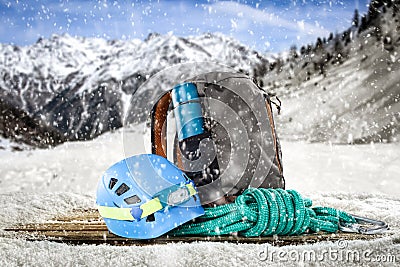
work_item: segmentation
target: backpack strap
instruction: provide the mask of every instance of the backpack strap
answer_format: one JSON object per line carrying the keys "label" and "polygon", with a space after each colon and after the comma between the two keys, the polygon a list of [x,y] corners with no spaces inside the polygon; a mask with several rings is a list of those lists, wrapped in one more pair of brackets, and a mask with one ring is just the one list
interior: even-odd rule
{"label": "backpack strap", "polygon": [[171,92],[169,91],[162,96],[154,106],[151,113],[151,136],[152,150],[152,154],[156,154],[165,158],[167,158],[167,137],[166,133],[167,127],[166,128],[168,111],[172,99],[171,96]]}
{"label": "backpack strap", "polygon": [[[167,120],[168,110],[172,100],[171,96],[171,92],[169,91],[162,96],[155,105],[152,110],[151,115],[151,136],[152,154],[156,154],[161,156],[167,158]],[[182,157],[177,141],[174,148],[175,154],[175,159],[177,162],[177,167],[182,170],[183,168]]]}
{"label": "backpack strap", "polygon": [[266,105],[266,107],[272,133],[273,141],[274,141],[275,157],[276,164],[277,164],[280,175],[283,175],[283,170],[281,162],[280,147],[277,137],[275,127],[272,109],[271,106],[271,102],[270,98],[266,95],[264,94]]}

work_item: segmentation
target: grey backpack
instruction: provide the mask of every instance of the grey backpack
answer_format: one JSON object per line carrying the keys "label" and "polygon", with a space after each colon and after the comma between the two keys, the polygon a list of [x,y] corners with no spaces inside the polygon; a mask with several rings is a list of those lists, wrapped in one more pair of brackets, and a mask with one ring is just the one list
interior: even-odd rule
{"label": "grey backpack", "polygon": [[212,72],[194,77],[176,86],[163,95],[154,106],[151,115],[151,133],[152,153],[167,157],[167,118],[168,112],[173,112],[176,125],[176,131],[173,143],[169,144],[173,146],[173,156],[170,160],[187,174],[196,184],[202,204],[210,203],[222,196],[233,196],[241,194],[248,187],[275,188],[285,188],[285,183],[283,175],[281,147],[276,132],[270,98],[250,77],[240,73]]}

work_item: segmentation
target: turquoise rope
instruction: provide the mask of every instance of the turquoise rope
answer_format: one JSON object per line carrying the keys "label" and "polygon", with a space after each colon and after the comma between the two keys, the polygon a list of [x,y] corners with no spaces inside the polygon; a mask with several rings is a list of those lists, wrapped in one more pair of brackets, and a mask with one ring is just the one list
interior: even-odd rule
{"label": "turquoise rope", "polygon": [[333,208],[325,207],[312,207],[312,200],[302,197],[297,191],[293,190],[254,188],[249,188],[236,198],[235,202],[228,204],[211,208],[205,208],[205,214],[198,219],[197,222],[189,222],[168,233],[175,236],[185,236],[189,235],[206,236],[224,235],[228,234],[237,233],[242,236],[249,237],[280,235],[300,235],[304,233],[323,231],[333,233],[338,231],[339,223],[356,223],[354,217],[342,211]]}

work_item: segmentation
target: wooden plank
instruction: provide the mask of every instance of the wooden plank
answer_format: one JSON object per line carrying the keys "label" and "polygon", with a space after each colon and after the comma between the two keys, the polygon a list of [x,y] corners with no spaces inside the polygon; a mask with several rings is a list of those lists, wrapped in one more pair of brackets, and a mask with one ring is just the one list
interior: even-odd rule
{"label": "wooden plank", "polygon": [[200,241],[215,242],[250,243],[258,243],[256,244],[267,243],[279,246],[287,245],[308,244],[324,241],[336,241],[340,239],[351,240],[367,240],[382,237],[378,235],[364,235],[349,233],[342,233],[332,234],[326,233],[310,234],[298,236],[279,236],[257,237],[225,236],[206,237],[200,236],[175,237],[166,235],[155,239],[147,240],[142,240],[128,239],[117,236],[109,232],[103,220],[95,209],[89,209],[85,210],[74,210],[70,214],[58,216],[47,222],[41,223],[25,224],[15,225],[4,230],[9,232],[13,232],[27,240],[38,241],[43,240],[47,240],[72,244],[101,244],[124,245],[141,245],[161,244],[177,242],[196,242]]}
{"label": "wooden plank", "polygon": [[59,215],[52,219],[58,221],[84,221],[101,220],[101,217],[97,209],[74,209],[69,213],[65,215]]}
{"label": "wooden plank", "polygon": [[53,231],[57,230],[62,231],[76,231],[80,230],[85,231],[100,231],[98,230],[108,231],[107,226],[102,222],[91,223],[77,222],[73,222],[63,223],[58,222],[56,223],[46,223],[34,224],[18,225],[5,229],[7,231],[25,231],[29,232],[40,231],[44,232],[45,231]]}
{"label": "wooden plank", "polygon": [[366,236],[346,234],[341,234],[334,236],[324,234],[320,235],[309,235],[298,237],[271,237],[249,238],[227,236],[213,237],[200,237],[196,236],[184,237],[173,237],[163,236],[155,239],[145,240],[138,240],[122,238],[109,233],[102,231],[95,232],[91,231],[90,232],[80,231],[64,233],[59,231],[48,231],[43,235],[36,233],[32,235],[25,236],[27,240],[37,241],[42,240],[47,240],[72,244],[105,244],[128,245],[139,245],[161,244],[181,242],[189,243],[202,241],[213,242],[249,243],[278,245],[276,246],[288,245],[311,244],[323,241],[336,241],[340,239],[351,240],[365,240],[377,238],[377,236]]}

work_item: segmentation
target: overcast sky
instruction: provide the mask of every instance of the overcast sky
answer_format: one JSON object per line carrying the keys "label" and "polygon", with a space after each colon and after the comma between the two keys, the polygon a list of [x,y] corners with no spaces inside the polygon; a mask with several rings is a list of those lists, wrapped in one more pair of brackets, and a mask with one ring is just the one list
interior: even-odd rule
{"label": "overcast sky", "polygon": [[34,43],[40,37],[48,38],[53,34],[60,34],[67,33],[73,36],[98,37],[109,39],[127,39],[138,38],[143,40],[150,32],[157,32],[163,34],[171,32],[179,36],[195,35],[207,32],[220,32],[233,37],[245,44],[262,52],[279,52],[287,49],[293,44],[300,45],[315,41],[317,37],[327,37],[330,32],[339,32],[349,27],[356,7],[362,15],[367,10],[368,0],[322,0],[318,1],[302,0],[233,1],[185,1],[179,0],[157,1],[87,1],[83,0],[63,1],[52,1],[48,0],[40,1],[8,1],[0,0],[0,43],[11,43],[19,45],[28,45]]}

